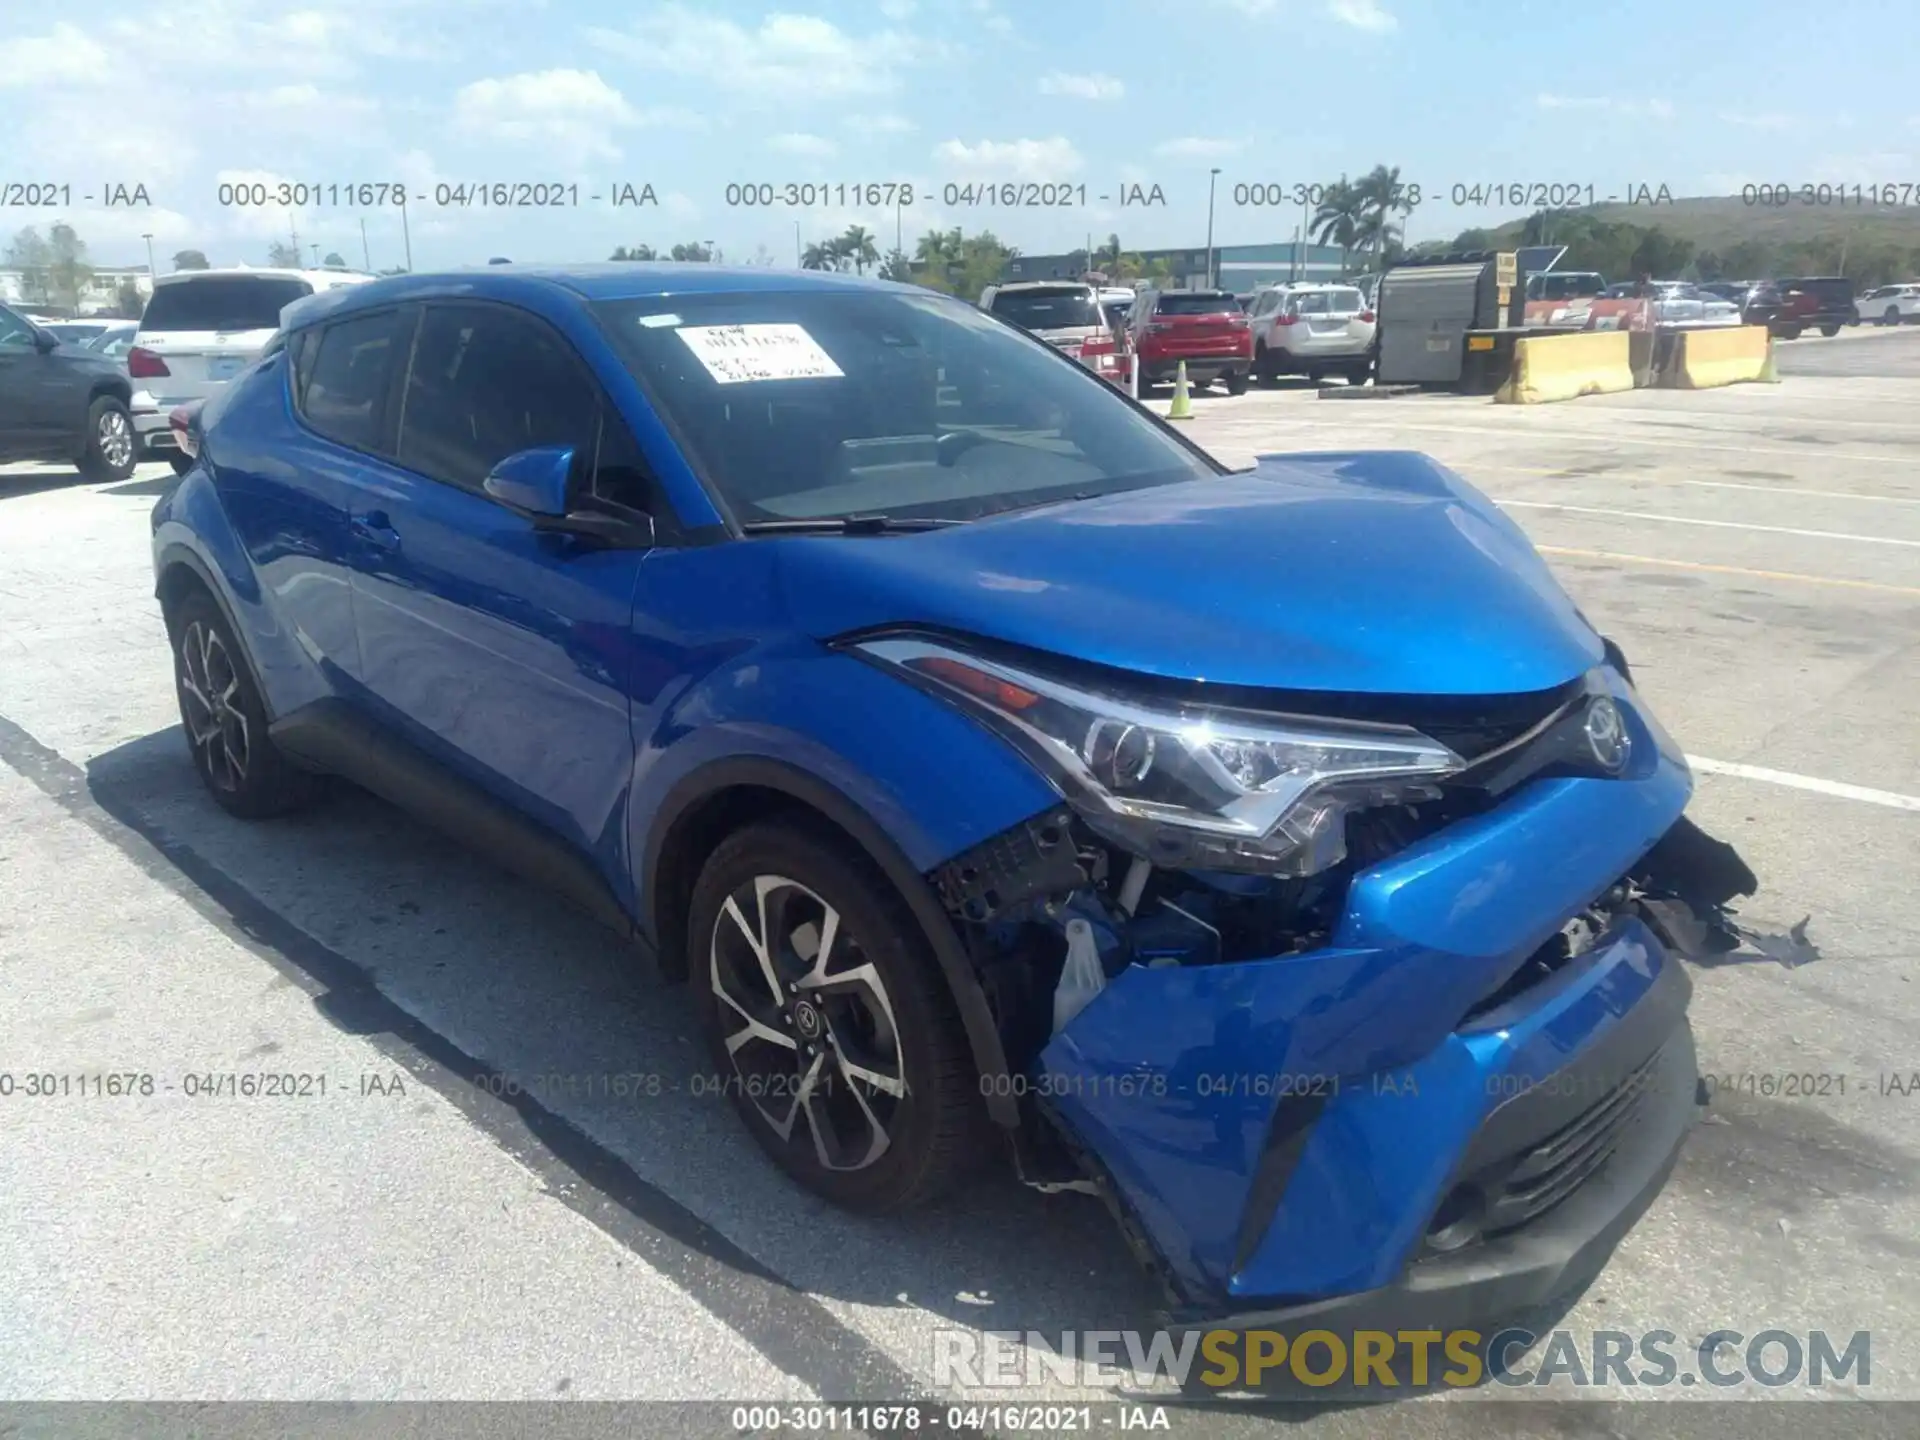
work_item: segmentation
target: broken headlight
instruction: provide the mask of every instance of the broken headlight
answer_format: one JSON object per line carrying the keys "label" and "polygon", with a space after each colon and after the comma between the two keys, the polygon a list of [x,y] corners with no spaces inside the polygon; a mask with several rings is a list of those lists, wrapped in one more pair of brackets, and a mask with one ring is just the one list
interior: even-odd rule
{"label": "broken headlight", "polygon": [[1442,744],[1404,727],[1185,706],[1088,687],[922,638],[888,637],[859,642],[858,651],[971,711],[1008,739],[1051,779],[1090,827],[1113,845],[1160,865],[1305,876],[1330,868],[1345,856],[1345,816],[1355,808],[1411,803],[1436,797],[1435,782],[1464,768],[1464,760]]}

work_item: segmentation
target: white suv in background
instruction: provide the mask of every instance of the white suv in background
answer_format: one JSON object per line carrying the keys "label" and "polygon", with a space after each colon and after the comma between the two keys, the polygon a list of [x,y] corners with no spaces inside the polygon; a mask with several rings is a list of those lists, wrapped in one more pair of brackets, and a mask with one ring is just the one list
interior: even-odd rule
{"label": "white suv in background", "polygon": [[188,463],[178,448],[167,418],[174,406],[213,395],[256,358],[279,327],[284,307],[330,287],[367,282],[374,276],[345,270],[237,269],[184,271],[158,277],[125,362],[135,388],[131,410],[137,434],[147,458],[168,458],[178,471]]}
{"label": "white suv in background", "polygon": [[1363,383],[1371,371],[1371,354],[1377,328],[1375,314],[1357,285],[1320,283],[1278,286],[1258,293],[1248,314],[1254,338],[1254,373],[1264,384],[1289,373],[1304,375],[1317,384],[1326,373],[1342,374],[1351,384]]}
{"label": "white suv in background", "polygon": [[1890,284],[1872,289],[1858,296],[1855,303],[1861,322],[1882,325],[1897,325],[1920,320],[1920,284]]}

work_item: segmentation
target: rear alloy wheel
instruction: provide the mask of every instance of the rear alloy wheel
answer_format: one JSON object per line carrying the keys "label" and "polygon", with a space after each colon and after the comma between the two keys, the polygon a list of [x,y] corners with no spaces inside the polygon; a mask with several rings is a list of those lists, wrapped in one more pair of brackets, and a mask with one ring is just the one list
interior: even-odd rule
{"label": "rear alloy wheel", "polygon": [[137,462],[138,447],[130,415],[124,403],[114,396],[104,395],[96,398],[89,408],[87,419],[86,446],[76,465],[85,480],[97,482],[123,481],[131,476]]}
{"label": "rear alloy wheel", "polygon": [[319,779],[290,765],[268,736],[266,711],[222,612],[205,590],[195,590],[168,615],[175,656],[176,685],[182,722],[197,771],[214,799],[231,814],[250,819],[270,818],[301,807],[318,794]]}
{"label": "rear alloy wheel", "polygon": [[718,1075],[708,1088],[729,1094],[754,1138],[785,1171],[805,1187],[848,1209],[876,1213],[920,1206],[950,1191],[977,1159],[984,1108],[958,1012],[920,928],[884,879],[832,837],[793,825],[771,823],[740,830],[716,847],[694,889],[689,926],[695,993]]}

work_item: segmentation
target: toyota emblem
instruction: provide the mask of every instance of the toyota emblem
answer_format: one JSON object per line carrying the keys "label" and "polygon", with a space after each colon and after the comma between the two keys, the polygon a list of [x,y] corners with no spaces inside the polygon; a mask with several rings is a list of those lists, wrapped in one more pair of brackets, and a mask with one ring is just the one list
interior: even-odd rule
{"label": "toyota emblem", "polygon": [[1611,697],[1599,696],[1588,707],[1584,728],[1588,744],[1596,762],[1608,771],[1617,771],[1625,765],[1631,749],[1631,741],[1619,708]]}

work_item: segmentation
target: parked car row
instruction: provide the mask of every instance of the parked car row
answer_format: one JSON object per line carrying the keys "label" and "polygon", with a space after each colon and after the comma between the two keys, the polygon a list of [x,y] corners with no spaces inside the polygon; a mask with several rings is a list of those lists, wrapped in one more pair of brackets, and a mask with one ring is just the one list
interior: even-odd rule
{"label": "parked car row", "polygon": [[1526,281],[1526,315],[1529,324],[1576,328],[1640,328],[1645,324],[1728,324],[1763,325],[1779,338],[1794,339],[1812,328],[1833,337],[1845,326],[1859,323],[1898,324],[1920,315],[1920,284],[1879,286],[1856,298],[1853,283],[1844,277],[1798,277],[1759,281],[1716,281],[1694,284],[1678,281],[1608,283],[1602,274],[1586,271],[1532,273]]}

